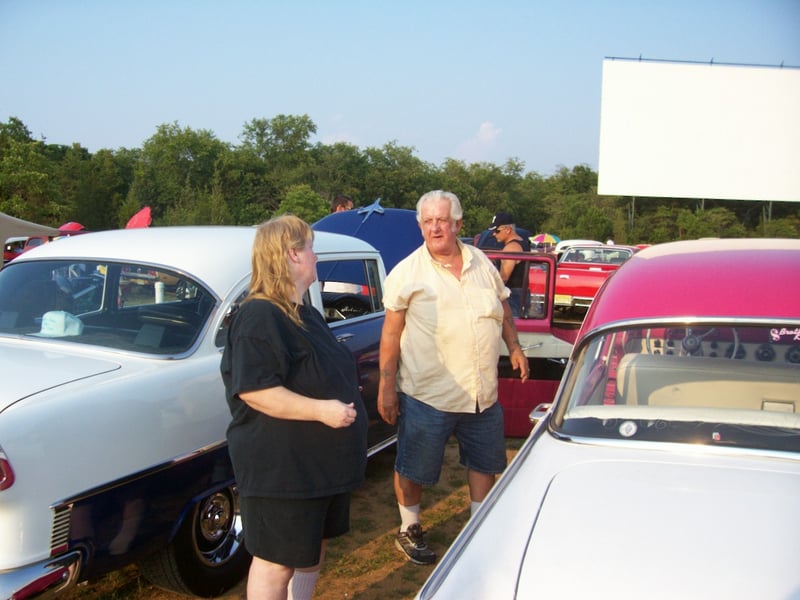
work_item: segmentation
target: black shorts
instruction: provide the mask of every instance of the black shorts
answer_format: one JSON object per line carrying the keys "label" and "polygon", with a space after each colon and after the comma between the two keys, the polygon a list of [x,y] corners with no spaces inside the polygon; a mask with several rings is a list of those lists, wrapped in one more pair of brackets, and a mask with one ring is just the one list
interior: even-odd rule
{"label": "black shorts", "polygon": [[319,564],[322,540],[339,536],[349,532],[350,492],[337,495],[311,499],[289,499],[254,497],[240,497],[245,544],[248,551],[260,559],[294,568],[308,568]]}

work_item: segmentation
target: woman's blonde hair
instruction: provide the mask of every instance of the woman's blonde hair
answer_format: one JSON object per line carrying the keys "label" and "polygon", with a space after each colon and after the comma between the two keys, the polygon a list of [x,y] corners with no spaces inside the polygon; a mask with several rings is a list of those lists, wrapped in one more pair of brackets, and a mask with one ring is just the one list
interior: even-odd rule
{"label": "woman's blonde hair", "polygon": [[309,240],[313,240],[313,231],[307,223],[298,217],[288,214],[273,218],[257,226],[252,253],[252,270],[248,296],[245,301],[258,298],[268,300],[277,306],[286,316],[299,325],[303,326],[295,300],[296,288],[290,272],[288,255],[290,249],[301,250]]}

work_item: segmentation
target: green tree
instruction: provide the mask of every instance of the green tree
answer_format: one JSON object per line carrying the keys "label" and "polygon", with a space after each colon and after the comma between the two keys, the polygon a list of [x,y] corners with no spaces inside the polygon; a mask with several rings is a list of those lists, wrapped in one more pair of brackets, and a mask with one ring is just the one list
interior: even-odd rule
{"label": "green tree", "polygon": [[363,197],[364,183],[367,170],[367,159],[359,150],[357,146],[341,142],[330,145],[318,143],[311,151],[314,165],[313,170],[312,184],[328,202],[332,201],[336,195],[343,194],[350,196],[356,206],[364,205],[370,203],[374,198],[367,199]]}
{"label": "green tree", "polygon": [[735,214],[726,208],[717,207],[707,210],[699,210],[693,211],[686,209],[679,210],[677,220],[680,233],[679,239],[697,239],[707,237],[745,237],[746,233],[743,226],[737,222]]}
{"label": "green tree", "polygon": [[794,216],[784,218],[771,220],[763,225],[763,236],[778,238],[800,238],[800,219]]}
{"label": "green tree", "polygon": [[667,242],[680,239],[679,231],[677,221],[679,208],[667,205],[656,205],[653,210],[646,213],[641,213],[632,229],[631,238],[640,242],[654,244]]}
{"label": "green tree", "polygon": [[46,146],[47,153],[51,158],[51,165],[56,186],[59,196],[58,201],[67,220],[80,222],[89,229],[97,229],[100,223],[96,221],[86,223],[86,217],[95,216],[86,214],[84,199],[90,194],[92,184],[90,176],[90,153],[77,143],[70,147],[60,146]]}
{"label": "green tree", "polygon": [[144,142],[129,194],[140,206],[151,205],[154,220],[160,219],[169,209],[174,214],[181,212],[192,213],[193,195],[210,191],[214,182],[216,164],[229,150],[228,146],[219,140],[208,130],[195,131],[189,128],[182,128],[176,123],[160,125],[156,134]]}
{"label": "green tree", "polygon": [[7,123],[0,123],[0,155],[4,151],[5,147],[12,141],[23,143],[32,142],[34,141],[29,130],[22,121],[15,117],[10,117]]}
{"label": "green tree", "polygon": [[313,157],[310,151],[310,136],[318,131],[316,125],[307,114],[301,116],[280,114],[271,119],[254,119],[245,124],[240,139],[244,150],[263,160],[267,167],[267,172],[273,186],[282,191],[297,183],[309,182],[313,167]]}
{"label": "green tree", "polygon": [[510,194],[510,208],[518,225],[530,230],[533,234],[546,232],[541,228],[549,217],[549,210],[545,200],[547,193],[547,185],[543,177],[536,173],[531,172],[515,178]]}
{"label": "green tree", "polygon": [[414,209],[417,201],[422,194],[435,188],[435,171],[433,166],[422,161],[413,155],[414,148],[400,146],[393,140],[380,148],[367,148],[364,152],[367,167],[362,198],[363,204],[369,204],[380,197],[382,205],[388,207]]}
{"label": "green tree", "polygon": [[219,193],[227,204],[227,209],[234,224],[253,225],[266,220],[278,207],[283,193],[271,176],[266,162],[251,151],[240,147],[236,147],[225,153],[218,162],[215,177],[219,184]]}
{"label": "green tree", "polygon": [[293,186],[287,191],[286,196],[276,212],[276,215],[287,214],[294,214],[309,223],[313,223],[329,213],[329,206],[323,198],[312,189],[310,185],[303,184]]}
{"label": "green tree", "polygon": [[44,154],[42,142],[20,139],[17,131],[3,137],[0,146],[0,211],[25,220],[56,227],[63,223],[66,211],[59,201],[58,189],[53,176],[54,165]]}

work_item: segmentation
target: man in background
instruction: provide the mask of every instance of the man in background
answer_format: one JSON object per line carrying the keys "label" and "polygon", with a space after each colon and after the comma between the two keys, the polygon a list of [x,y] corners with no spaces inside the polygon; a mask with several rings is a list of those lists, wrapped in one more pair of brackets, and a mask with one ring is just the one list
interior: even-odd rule
{"label": "man in background", "polygon": [[[499,270],[502,279],[511,292],[508,300],[513,316],[520,316],[527,299],[527,292],[524,288],[525,276],[524,270],[528,268],[527,263],[517,260],[509,259],[500,261]],[[495,214],[489,229],[497,241],[502,247],[502,252],[530,252],[531,248],[529,240],[518,234],[513,216],[508,213],[500,212]]]}
{"label": "man in background", "polygon": [[334,199],[331,204],[331,213],[340,212],[354,209],[354,203],[351,197],[344,195],[337,195]]}

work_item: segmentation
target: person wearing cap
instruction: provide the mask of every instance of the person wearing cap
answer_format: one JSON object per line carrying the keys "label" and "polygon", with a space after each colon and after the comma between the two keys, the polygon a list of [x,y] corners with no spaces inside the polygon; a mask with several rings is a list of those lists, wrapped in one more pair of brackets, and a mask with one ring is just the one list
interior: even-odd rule
{"label": "person wearing cap", "polygon": [[[509,302],[513,316],[520,316],[523,304],[523,298],[528,297],[524,289],[525,275],[524,271],[527,267],[527,263],[516,260],[500,260],[499,269],[501,278],[510,291]],[[529,240],[522,237],[516,232],[516,227],[513,216],[506,212],[498,212],[494,216],[489,229],[495,238],[502,246],[502,252],[529,252],[531,249]]]}
{"label": "person wearing cap", "polygon": [[426,543],[419,517],[423,486],[436,484],[440,475],[446,444],[452,434],[459,441],[460,461],[466,468],[472,512],[481,503],[506,465],[503,412],[497,400],[498,384],[497,368],[502,340],[509,349],[509,360],[523,382],[528,379],[529,369],[506,298],[509,293],[492,262],[480,249],[461,243],[458,237],[464,213],[456,194],[436,189],[423,195],[417,203],[417,217],[424,243],[393,268],[385,280],[383,301],[386,309],[379,350],[378,410],[385,422],[398,425],[397,456],[395,463],[394,487],[401,523],[395,542],[408,560],[418,564],[432,564],[437,556]]}

